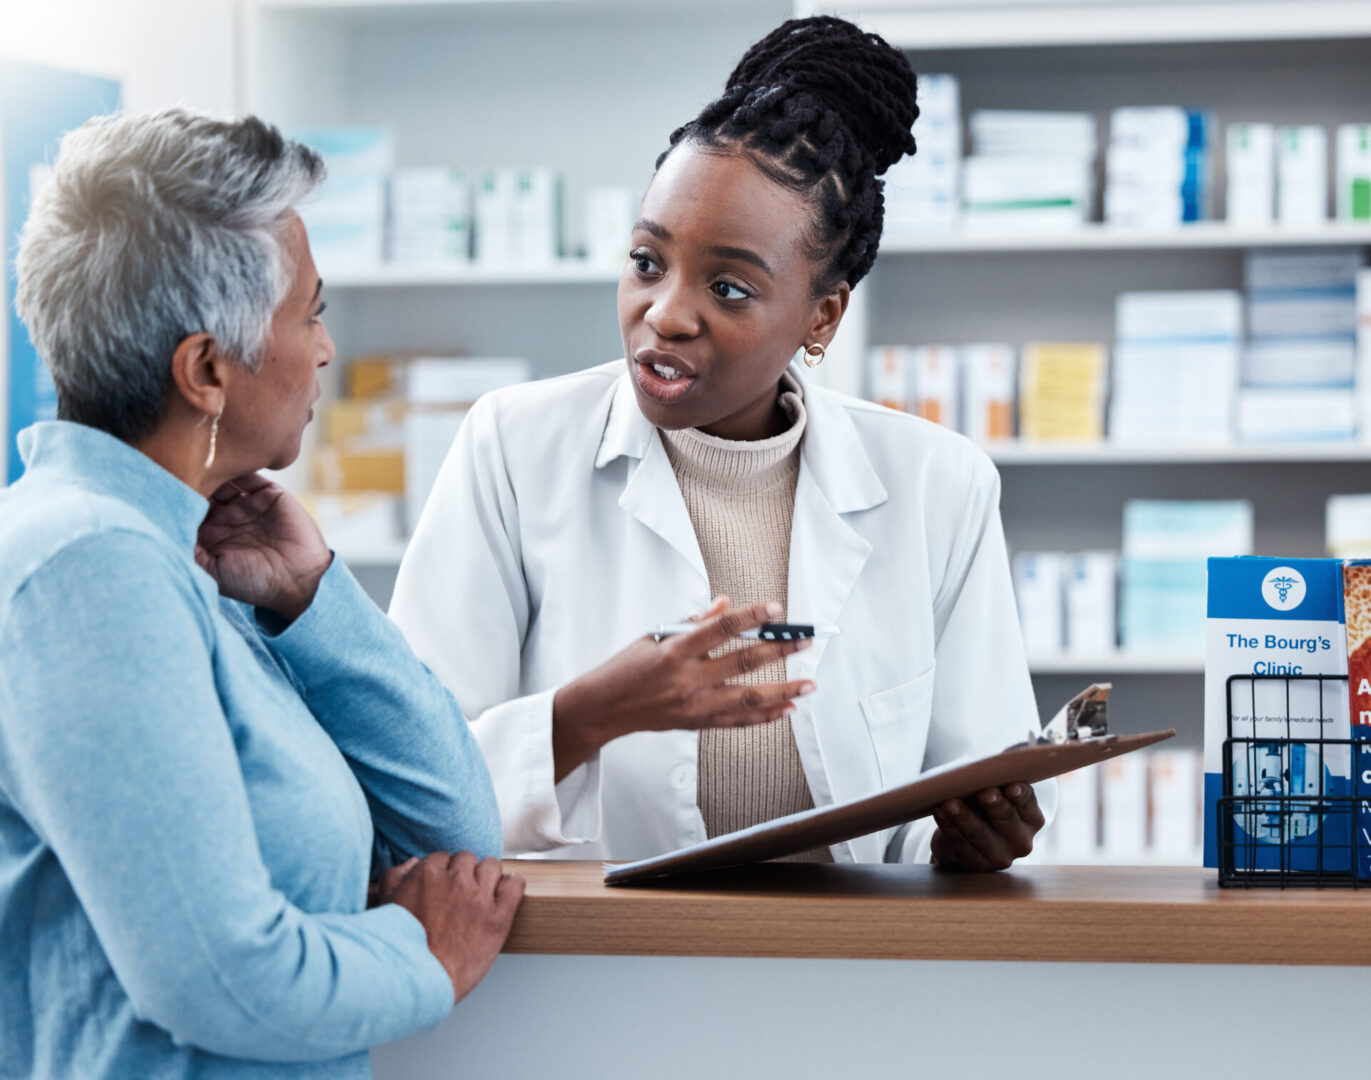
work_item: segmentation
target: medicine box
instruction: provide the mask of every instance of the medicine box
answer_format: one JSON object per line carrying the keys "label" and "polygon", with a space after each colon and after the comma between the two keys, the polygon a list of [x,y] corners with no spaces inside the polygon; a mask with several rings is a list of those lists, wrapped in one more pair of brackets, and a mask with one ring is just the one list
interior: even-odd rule
{"label": "medicine box", "polygon": [[1227,200],[1226,219],[1235,228],[1258,228],[1270,226],[1273,220],[1275,207],[1275,129],[1270,123],[1235,123],[1228,126],[1226,136]]}
{"label": "medicine box", "polygon": [[1327,219],[1328,159],[1327,134],[1322,127],[1315,125],[1294,125],[1279,128],[1277,134],[1277,219],[1281,225],[1306,225],[1322,223]]}
{"label": "medicine box", "polygon": [[1337,133],[1336,156],[1336,211],[1339,219],[1350,221],[1371,221],[1371,124],[1349,124],[1340,126]]}
{"label": "medicine box", "polygon": [[959,377],[960,373],[956,348],[945,345],[927,345],[913,348],[909,352],[913,388],[914,410],[916,415],[954,429],[958,429]]}
{"label": "medicine box", "polygon": [[1060,654],[1063,642],[1063,585],[1064,555],[1056,552],[1020,552],[1014,556],[1012,563],[1015,591],[1026,652],[1032,656],[1047,656]]}
{"label": "medicine box", "polygon": [[869,396],[872,401],[898,411],[909,411],[911,401],[909,365],[906,348],[900,346],[884,346],[873,348],[869,354]]}
{"label": "medicine box", "polygon": [[1116,649],[1117,621],[1116,597],[1118,581],[1118,554],[1108,551],[1095,551],[1068,555],[1064,571],[1066,652],[1074,655],[1097,656],[1112,652]]}
{"label": "medicine box", "polygon": [[1011,438],[1014,434],[1016,359],[1014,346],[998,343],[964,345],[960,351],[964,388],[964,434],[980,444]]}

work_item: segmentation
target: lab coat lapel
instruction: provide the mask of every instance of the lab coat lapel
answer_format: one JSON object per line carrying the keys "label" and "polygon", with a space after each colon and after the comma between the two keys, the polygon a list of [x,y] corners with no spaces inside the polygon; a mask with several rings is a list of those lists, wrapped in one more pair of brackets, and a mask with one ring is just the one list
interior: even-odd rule
{"label": "lab coat lapel", "polygon": [[596,462],[598,468],[621,456],[639,459],[628,464],[628,478],[618,502],[619,507],[657,534],[680,555],[707,585],[708,578],[699,545],[680,488],[660,437],[638,407],[628,376],[620,376]]}
{"label": "lab coat lapel", "polygon": [[[846,516],[882,503],[888,496],[840,399],[820,388],[805,386],[808,417],[797,484],[790,552],[787,616],[796,621],[843,625],[843,610],[873,549],[870,541],[855,529]],[[816,716],[812,699],[802,699],[791,723],[816,805],[827,805],[848,794],[835,789],[822,752],[824,732]],[[788,678],[813,678],[821,689],[815,698],[823,700],[822,661],[832,641],[821,638],[810,648],[788,658]],[[855,718],[828,710],[826,723],[850,724]],[[847,638],[858,639],[861,628],[844,627]]]}

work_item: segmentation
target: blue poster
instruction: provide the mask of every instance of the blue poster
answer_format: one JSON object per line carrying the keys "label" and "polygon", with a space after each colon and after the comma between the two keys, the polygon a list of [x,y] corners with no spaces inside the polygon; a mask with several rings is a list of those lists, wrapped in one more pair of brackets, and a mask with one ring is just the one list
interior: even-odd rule
{"label": "blue poster", "polygon": [[31,182],[54,160],[61,135],[96,115],[114,111],[120,107],[120,84],[115,80],[0,59],[0,197],[2,201],[5,318],[8,322],[7,355],[0,357],[0,376],[7,380],[7,407],[3,425],[7,482],[14,482],[22,470],[15,443],[16,433],[35,421],[56,417],[56,397],[53,385],[14,309],[15,281],[13,261],[18,235],[28,211]]}

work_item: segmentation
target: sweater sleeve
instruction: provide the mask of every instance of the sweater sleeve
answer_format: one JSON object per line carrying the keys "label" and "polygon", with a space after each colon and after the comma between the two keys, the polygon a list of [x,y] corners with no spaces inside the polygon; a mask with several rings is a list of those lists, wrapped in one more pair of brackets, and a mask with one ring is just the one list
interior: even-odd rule
{"label": "sweater sleeve", "polygon": [[[977,452],[965,485],[968,495],[950,558],[934,602],[936,642],[932,712],[923,768],[928,769],[960,759],[995,754],[1040,729],[1040,721],[1022,640],[999,509],[1000,478],[988,458]],[[899,832],[887,855],[891,860],[927,863],[931,857],[932,818],[911,823]],[[1055,811],[1056,783],[1050,780],[1033,787],[1049,823]],[[986,672],[996,672],[996,678],[986,679]]]}
{"label": "sweater sleeve", "polygon": [[522,567],[518,502],[505,466],[492,397],[480,400],[465,420],[430,495],[400,568],[390,614],[420,658],[430,665],[472,717],[472,729],[490,766],[503,826],[505,851],[513,855],[596,839],[602,829],[599,754],[556,784],[552,748],[552,708],[555,688],[527,694],[522,691],[522,646],[534,613]]}
{"label": "sweater sleeve", "polygon": [[0,768],[18,810],[55,854],[137,1016],[166,1030],[178,1041],[229,1057],[275,1061],[327,1060],[406,1035],[438,1022],[452,1006],[453,989],[415,917],[393,904],[358,914],[306,914],[275,889],[262,858],[234,739],[220,702],[215,673],[215,623],[188,567],[178,565],[149,538],[132,532],[107,532],[66,545],[24,583],[0,621]]}
{"label": "sweater sleeve", "polygon": [[[455,699],[432,672],[417,659],[394,624],[370,600],[341,561],[336,558],[319,583],[312,605],[279,634],[262,633],[266,645],[287,665],[301,686],[307,705],[344,754],[367,797],[385,862],[393,864],[434,851],[469,850],[482,857],[501,854],[499,814],[486,762]],[[271,621],[259,614],[258,627],[270,628]]]}

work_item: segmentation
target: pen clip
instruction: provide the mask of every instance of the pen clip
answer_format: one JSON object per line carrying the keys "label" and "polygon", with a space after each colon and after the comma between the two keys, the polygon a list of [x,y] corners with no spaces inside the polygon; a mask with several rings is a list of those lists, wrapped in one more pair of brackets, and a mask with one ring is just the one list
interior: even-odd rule
{"label": "pen clip", "polygon": [[1107,723],[1107,710],[1112,684],[1105,683],[1091,685],[1071,699],[1042,730],[1041,734],[1030,734],[1030,743],[1061,743],[1104,736],[1108,734]]}
{"label": "pen clip", "polygon": [[757,639],[763,641],[788,641],[816,638],[816,627],[810,624],[766,623],[757,628]]}

